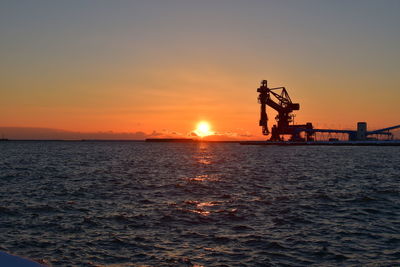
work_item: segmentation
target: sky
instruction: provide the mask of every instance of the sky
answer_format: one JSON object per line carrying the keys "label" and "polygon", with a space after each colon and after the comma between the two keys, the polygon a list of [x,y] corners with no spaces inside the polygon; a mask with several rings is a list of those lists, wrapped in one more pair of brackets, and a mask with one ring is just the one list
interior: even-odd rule
{"label": "sky", "polygon": [[[29,133],[28,129],[56,129],[69,132],[94,133],[128,133],[142,137],[172,135],[185,136],[195,129],[199,121],[209,121],[213,131],[223,139],[262,139],[256,89],[264,78],[272,87],[285,86],[294,102],[300,103],[300,110],[296,112],[296,123],[312,122],[317,128],[355,129],[357,121],[367,121],[369,130],[400,124],[400,0],[371,1],[367,0],[284,0],[276,1],[254,0],[243,1],[231,0],[87,1],[39,1],[0,1],[0,127],[11,127]],[[271,127],[276,112],[268,109]]]}

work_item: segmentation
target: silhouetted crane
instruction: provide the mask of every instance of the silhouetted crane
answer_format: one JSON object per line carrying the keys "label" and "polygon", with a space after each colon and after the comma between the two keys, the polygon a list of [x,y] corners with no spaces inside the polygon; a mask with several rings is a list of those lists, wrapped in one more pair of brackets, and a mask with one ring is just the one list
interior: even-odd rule
{"label": "silhouetted crane", "polygon": [[[269,88],[268,89],[267,80],[262,80],[260,88],[256,89],[259,94],[258,100],[261,105],[260,119],[259,124],[262,128],[262,132],[265,136],[270,134],[268,127],[268,118],[266,110],[267,105],[277,111],[279,113],[276,117],[277,124],[272,127],[270,141],[283,141],[282,135],[291,135],[290,140],[295,141],[313,140],[312,136],[314,133],[309,130],[313,129],[312,123],[308,123],[301,125],[294,125],[294,115],[292,111],[301,109],[299,103],[293,103],[285,87]],[[300,136],[301,131],[306,133],[306,139]]]}
{"label": "silhouetted crane", "polygon": [[[348,134],[350,141],[358,141],[375,140],[378,138],[371,138],[372,135],[378,135],[387,136],[388,139],[393,139],[393,135],[390,131],[400,128],[400,125],[385,128],[372,131],[367,131],[367,122],[358,122],[357,126],[357,130],[329,129],[314,129],[312,123],[309,122],[305,124],[294,124],[294,115],[292,112],[300,109],[300,105],[297,103],[293,103],[285,87],[268,88],[267,80],[263,80],[260,87],[256,90],[259,92],[258,101],[261,105],[260,118],[259,125],[262,126],[262,132],[265,136],[270,134],[268,127],[268,118],[266,108],[268,106],[279,112],[276,118],[277,124],[272,126],[270,141],[283,141],[283,135],[290,135],[289,141],[314,141],[314,137],[315,133],[331,133]],[[299,135],[303,132],[305,137]]]}

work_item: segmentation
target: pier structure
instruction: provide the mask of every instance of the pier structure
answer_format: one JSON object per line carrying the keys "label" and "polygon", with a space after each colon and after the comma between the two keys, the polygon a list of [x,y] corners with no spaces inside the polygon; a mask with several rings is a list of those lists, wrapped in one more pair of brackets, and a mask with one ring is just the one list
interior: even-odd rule
{"label": "pier structure", "polygon": [[[285,87],[269,88],[267,80],[263,80],[259,88],[257,90],[258,94],[258,101],[260,105],[260,115],[259,126],[261,126],[263,135],[270,136],[269,141],[274,142],[284,142],[284,135],[289,135],[289,142],[314,142],[316,133],[341,134],[348,134],[348,141],[379,141],[383,137],[387,140],[393,140],[393,135],[391,131],[400,128],[400,125],[369,131],[367,129],[367,122],[357,122],[357,130],[329,129],[322,129],[314,128],[312,123],[308,122],[304,124],[295,124],[293,111],[300,110],[300,103],[293,103]],[[277,123],[271,127],[271,132],[268,127],[268,121],[267,106],[278,112],[275,118]],[[333,139],[329,141],[338,141]]]}

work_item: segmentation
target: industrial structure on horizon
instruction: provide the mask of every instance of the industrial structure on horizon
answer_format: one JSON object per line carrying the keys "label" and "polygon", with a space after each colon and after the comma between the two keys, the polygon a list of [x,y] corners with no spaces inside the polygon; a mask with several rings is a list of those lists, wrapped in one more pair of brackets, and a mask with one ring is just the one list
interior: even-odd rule
{"label": "industrial structure on horizon", "polygon": [[[293,103],[285,87],[268,88],[267,80],[262,80],[260,87],[256,90],[259,94],[258,101],[261,105],[259,126],[261,126],[263,135],[271,135],[269,140],[275,142],[281,142],[285,140],[283,136],[288,135],[289,137],[288,141],[297,142],[314,142],[315,140],[316,133],[341,134],[348,134],[348,141],[368,141],[379,140],[378,136],[384,136],[386,140],[392,140],[393,138],[392,130],[400,128],[400,125],[385,128],[372,131],[367,131],[367,122],[358,122],[356,130],[328,129],[315,129],[310,121],[304,124],[294,124],[294,116],[293,111],[300,109],[300,103]],[[270,133],[268,126],[268,117],[266,109],[267,105],[278,112],[275,118],[277,123],[273,125]],[[335,138],[332,138],[328,141],[339,141]],[[377,137],[372,137],[374,135]]]}

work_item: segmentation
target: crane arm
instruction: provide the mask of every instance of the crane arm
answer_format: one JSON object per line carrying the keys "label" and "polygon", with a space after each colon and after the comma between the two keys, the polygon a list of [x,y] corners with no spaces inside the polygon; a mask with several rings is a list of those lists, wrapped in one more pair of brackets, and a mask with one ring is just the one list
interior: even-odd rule
{"label": "crane arm", "polygon": [[274,101],[270,98],[268,100],[267,98],[266,104],[278,112],[283,112],[284,110],[284,108],[280,105]]}

